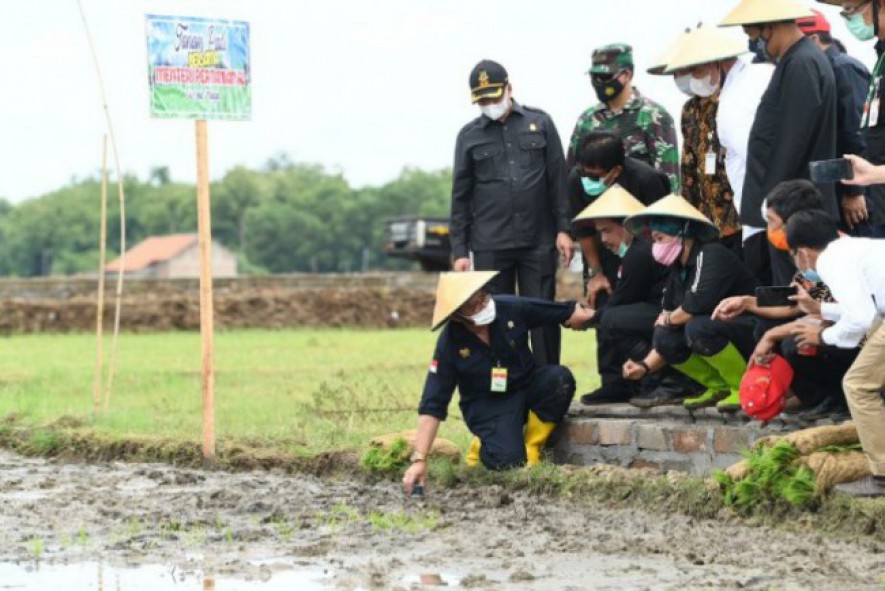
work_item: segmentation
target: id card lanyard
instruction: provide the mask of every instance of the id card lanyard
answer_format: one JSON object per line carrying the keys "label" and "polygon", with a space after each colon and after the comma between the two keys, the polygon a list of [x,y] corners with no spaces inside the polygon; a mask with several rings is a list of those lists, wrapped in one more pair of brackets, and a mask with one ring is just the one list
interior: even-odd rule
{"label": "id card lanyard", "polygon": [[885,53],[880,57],[874,70],[867,99],[864,106],[864,111],[860,128],[867,128],[876,126],[879,122],[880,110],[880,93],[881,87],[883,62],[885,62]]}
{"label": "id card lanyard", "polygon": [[713,149],[713,132],[711,131],[708,135],[708,150],[705,157],[705,168],[704,166],[705,175],[712,176],[716,174],[718,156]]}
{"label": "id card lanyard", "polygon": [[506,367],[501,367],[500,360],[496,366],[491,369],[491,392],[498,393],[507,393],[507,385],[508,371]]}

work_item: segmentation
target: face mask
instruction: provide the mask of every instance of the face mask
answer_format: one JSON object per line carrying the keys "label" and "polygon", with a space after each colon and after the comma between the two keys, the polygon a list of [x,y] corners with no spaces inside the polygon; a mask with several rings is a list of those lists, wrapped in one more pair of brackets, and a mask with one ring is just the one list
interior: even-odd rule
{"label": "face mask", "polygon": [[847,29],[860,41],[867,41],[873,39],[875,36],[875,31],[872,23],[868,25],[865,23],[862,14],[855,14],[845,18]]}
{"label": "face mask", "polygon": [[593,197],[597,197],[603,193],[607,188],[607,186],[603,179],[597,179],[595,180],[588,177],[581,177],[582,186],[587,195]]}
{"label": "face mask", "polygon": [[508,111],[510,107],[510,100],[509,91],[506,90],[501,100],[497,103],[479,106],[483,115],[494,121],[501,119]]}
{"label": "face mask", "polygon": [[605,82],[598,82],[593,79],[591,81],[600,102],[604,103],[608,103],[612,101],[622,93],[624,89],[624,85],[617,80],[619,73],[610,80]]}
{"label": "face mask", "polygon": [[748,45],[749,49],[754,55],[754,63],[772,63],[773,61],[768,53],[767,46],[767,41],[760,36],[755,40],[749,40]]}
{"label": "face mask", "polygon": [[675,83],[678,89],[684,94],[688,96],[694,96],[691,87],[691,74],[685,74],[683,75],[674,77]]}
{"label": "face mask", "polygon": [[802,256],[805,256],[807,266],[804,268],[800,268],[801,274],[809,281],[813,283],[823,283],[822,277],[813,269],[808,264],[807,254]]}
{"label": "face mask", "polygon": [[711,96],[719,90],[718,84],[713,84],[711,80],[711,74],[708,74],[706,77],[699,79],[689,76],[690,88],[693,95],[706,98]]}
{"label": "face mask", "polygon": [[767,231],[767,236],[770,243],[777,249],[783,251],[790,251],[786,235],[785,228],[781,227],[777,231],[770,228]]}
{"label": "face mask", "polygon": [[490,324],[496,319],[496,306],[493,298],[489,298],[489,300],[485,307],[477,313],[469,317],[472,322],[477,326],[485,326]]}
{"label": "face mask", "polygon": [[617,252],[617,256],[622,259],[624,258],[629,248],[627,244],[623,242],[619,245]]}
{"label": "face mask", "polygon": [[668,267],[672,266],[681,253],[683,246],[681,238],[669,242],[654,242],[652,250],[654,259],[660,264]]}

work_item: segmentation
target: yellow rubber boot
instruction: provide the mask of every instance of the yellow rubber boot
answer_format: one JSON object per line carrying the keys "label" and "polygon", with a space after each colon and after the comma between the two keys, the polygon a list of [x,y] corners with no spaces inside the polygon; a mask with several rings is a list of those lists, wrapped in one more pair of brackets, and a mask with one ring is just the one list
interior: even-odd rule
{"label": "yellow rubber boot", "polygon": [[480,454],[481,442],[478,437],[474,437],[471,443],[468,451],[465,457],[465,465],[472,468],[477,467],[480,463]]}
{"label": "yellow rubber boot", "polygon": [[548,439],[555,428],[556,424],[542,421],[532,410],[528,414],[528,418],[525,430],[525,440],[527,460],[527,466],[534,466],[540,464],[541,453]]}

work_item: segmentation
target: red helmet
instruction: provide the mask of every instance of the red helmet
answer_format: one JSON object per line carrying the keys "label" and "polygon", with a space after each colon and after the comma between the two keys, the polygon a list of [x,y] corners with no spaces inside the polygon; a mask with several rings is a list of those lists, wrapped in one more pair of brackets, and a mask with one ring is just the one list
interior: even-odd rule
{"label": "red helmet", "polygon": [[744,412],[749,416],[762,421],[769,421],[782,412],[786,393],[793,379],[794,371],[787,361],[779,355],[775,355],[768,366],[751,363],[741,382],[740,389],[740,401]]}

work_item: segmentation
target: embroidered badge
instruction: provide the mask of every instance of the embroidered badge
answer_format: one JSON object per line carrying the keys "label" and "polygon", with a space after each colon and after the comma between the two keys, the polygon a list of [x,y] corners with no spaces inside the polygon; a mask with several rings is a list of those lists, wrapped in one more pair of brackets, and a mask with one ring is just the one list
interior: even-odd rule
{"label": "embroidered badge", "polygon": [[429,372],[435,374],[437,373],[438,365],[438,361],[436,360],[432,360],[429,367]]}
{"label": "embroidered badge", "polygon": [[535,123],[531,123],[529,126],[529,130],[532,132],[534,132],[538,131],[538,128],[536,124]]}
{"label": "embroidered badge", "polygon": [[482,70],[479,74],[478,80],[480,89],[489,86],[490,83],[488,71]]}
{"label": "embroidered badge", "polygon": [[460,356],[464,359],[465,359],[469,358],[470,354],[470,352],[469,348],[464,348],[459,351]]}

